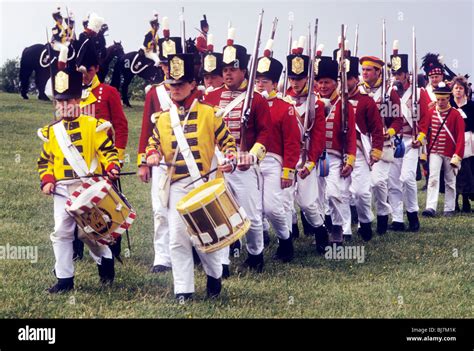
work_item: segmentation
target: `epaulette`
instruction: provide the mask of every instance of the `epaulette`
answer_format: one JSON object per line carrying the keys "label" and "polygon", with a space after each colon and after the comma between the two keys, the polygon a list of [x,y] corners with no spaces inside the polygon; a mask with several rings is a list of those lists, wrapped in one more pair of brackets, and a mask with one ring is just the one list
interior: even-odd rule
{"label": "epaulette", "polygon": [[162,111],[158,111],[160,112],[156,112],[151,115],[150,119],[153,124],[156,124],[156,122],[161,114],[164,112]]}
{"label": "epaulette", "polygon": [[294,106],[296,105],[296,103],[291,97],[287,95],[288,96],[283,96],[280,92],[277,96],[277,98],[282,100]]}
{"label": "epaulette", "polygon": [[50,125],[49,125],[42,127],[37,130],[37,136],[44,142],[49,142],[49,131]]}

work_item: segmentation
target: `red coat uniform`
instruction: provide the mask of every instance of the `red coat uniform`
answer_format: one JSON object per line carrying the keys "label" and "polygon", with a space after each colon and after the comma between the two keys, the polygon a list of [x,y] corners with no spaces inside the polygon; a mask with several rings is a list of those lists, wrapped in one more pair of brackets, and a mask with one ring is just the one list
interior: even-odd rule
{"label": "red coat uniform", "polygon": [[[308,125],[309,139],[308,156],[307,154],[308,161],[312,162],[316,164],[323,152],[325,147],[325,120],[324,103],[316,99],[315,100],[315,117],[314,121],[309,121]],[[307,92],[303,91],[301,94],[297,94],[291,87],[287,90],[287,94],[294,102],[296,107],[300,109],[298,114],[299,120],[300,133],[303,133],[303,122],[305,113],[303,112],[307,98]]]}
{"label": "red coat uniform", "polygon": [[[356,124],[361,133],[365,135],[369,135],[371,137],[372,147],[371,153],[374,158],[379,159],[381,158],[384,140],[383,131],[383,123],[378,109],[373,99],[366,94],[361,93],[357,88],[355,92],[352,96],[349,96],[349,100],[354,108]],[[360,132],[356,130],[357,134],[357,140],[361,140]]]}
{"label": "red coat uniform", "polygon": [[298,161],[300,153],[300,146],[301,134],[299,129],[294,106],[281,98],[276,96],[267,100],[270,108],[271,122],[270,133],[271,137],[266,145],[267,153],[273,153],[278,155],[283,159],[282,167],[294,170]]}
{"label": "red coat uniform", "polygon": [[92,89],[87,97],[80,103],[82,113],[86,114],[93,115],[97,118],[103,119],[111,122],[114,130],[109,132],[114,135],[115,148],[123,150],[125,149],[128,141],[128,122],[124,113],[119,92],[112,86],[99,82],[97,76],[93,79]]}
{"label": "red coat uniform", "polygon": [[343,156],[343,146],[345,146],[345,153],[348,157],[347,163],[354,167],[356,152],[356,143],[357,139],[356,134],[354,109],[349,101],[347,101],[347,133],[344,140],[342,121],[342,102],[336,94],[328,103],[326,107],[329,110],[326,116],[325,135],[325,147],[328,153],[334,154],[341,157]]}
{"label": "red coat uniform", "polygon": [[[148,145],[149,138],[153,135],[153,131],[154,125],[151,120],[151,116],[155,113],[161,111],[161,109],[156,90],[156,86],[153,86],[146,95],[143,114],[141,132],[139,140],[138,149],[138,155],[137,162],[138,166],[146,164],[146,148]],[[165,86],[166,90],[170,90],[169,89],[166,84]]]}
{"label": "red coat uniform", "polygon": [[366,93],[373,98],[377,105],[379,109],[379,111],[384,123],[385,131],[388,131],[389,129],[393,129],[392,135],[397,134],[401,132],[404,120],[403,115],[401,111],[401,105],[400,98],[394,89],[391,89],[389,99],[390,104],[381,109],[381,100],[380,87],[370,88],[367,85],[363,84],[360,86],[361,92]]}
{"label": "red coat uniform", "polygon": [[[428,115],[429,108],[428,105],[431,101],[429,96],[427,92],[424,88],[420,88],[418,94],[419,100],[418,98],[419,110],[418,108],[419,117],[417,121],[418,125],[417,132],[421,129],[426,130],[429,118]],[[411,109],[411,102],[413,95],[412,93],[405,91],[401,98],[401,103],[406,105],[406,108]],[[405,118],[402,129],[403,136],[412,136],[412,129],[410,125]]]}
{"label": "red coat uniform", "polygon": [[207,50],[207,40],[206,36],[201,33],[196,39],[196,47],[199,53],[205,53]]}
{"label": "red coat uniform", "polygon": [[[428,140],[428,150],[431,150],[431,153],[438,153],[448,157],[453,157],[454,154],[458,156],[462,159],[464,155],[464,148],[465,144],[464,135],[465,126],[463,118],[457,109],[451,107],[445,111],[439,113],[443,121],[447,118],[445,125],[455,140],[454,142],[444,128],[444,127],[440,129],[441,123],[439,120],[436,107],[429,110],[429,125],[431,129],[430,136]],[[427,134],[427,130],[425,129],[419,131]],[[438,129],[440,132],[436,140],[434,139],[438,133]]]}
{"label": "red coat uniform", "polygon": [[[253,99],[249,118],[245,135],[246,137],[246,150],[240,151],[249,151],[256,142],[266,147],[269,143],[271,138],[270,131],[271,118],[268,104],[264,98],[259,93],[255,93]],[[224,108],[239,95],[246,90],[246,84],[243,84],[241,88],[235,91],[229,90],[225,85],[215,90],[204,96],[204,101],[212,105]],[[242,111],[244,100],[231,111],[227,115],[223,117],[226,124],[239,146],[240,142],[240,132]]]}

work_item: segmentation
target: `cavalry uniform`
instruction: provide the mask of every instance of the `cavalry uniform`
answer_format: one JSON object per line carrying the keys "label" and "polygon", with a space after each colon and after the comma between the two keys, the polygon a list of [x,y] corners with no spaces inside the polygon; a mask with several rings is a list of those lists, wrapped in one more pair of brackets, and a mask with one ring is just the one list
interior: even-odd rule
{"label": "cavalry uniform", "polygon": [[[411,147],[414,137],[413,128],[417,127],[416,134],[420,129],[426,130],[426,124],[428,120],[428,109],[429,97],[425,89],[422,88],[417,90],[418,102],[417,116],[413,117],[411,107],[413,96],[413,88],[407,77],[407,81],[404,85],[401,97],[401,107],[404,119],[400,138],[404,145],[405,151],[403,157],[399,158],[395,158],[390,168],[388,185],[389,189],[389,202],[392,208],[392,223],[390,227],[392,230],[399,231],[405,230],[403,215],[403,206],[406,208],[410,231],[419,231],[419,226],[418,213],[419,209],[417,192],[416,173],[419,159],[420,149]],[[391,58],[392,65],[391,69],[393,74],[405,73],[408,77],[408,55],[404,54],[398,54],[398,46],[396,41],[394,44],[394,52]]]}
{"label": "cavalry uniform", "polygon": [[[377,105],[384,124],[384,133],[389,134],[389,139],[385,141],[381,160],[373,165],[371,174],[372,186],[377,214],[377,233],[381,235],[387,232],[388,224],[388,216],[392,211],[388,199],[388,182],[390,166],[393,161],[394,155],[392,144],[392,140],[393,136],[401,131],[403,123],[403,119],[401,114],[400,99],[397,93],[392,88],[388,88],[387,94],[388,98],[388,102],[383,104],[382,87],[382,75],[374,86],[370,86],[365,82],[360,85],[360,89],[374,99]],[[383,71],[384,62],[378,58],[370,56],[360,58],[360,62],[362,66],[370,66]]]}
{"label": "cavalry uniform", "polygon": [[[293,247],[290,228],[285,207],[285,189],[282,189],[281,179],[295,181],[295,169],[300,155],[300,141],[301,135],[299,129],[294,106],[280,97],[274,89],[270,92],[265,91],[265,96],[270,108],[271,121],[270,132],[271,137],[266,146],[267,154],[260,166],[263,178],[263,203],[264,215],[271,223],[279,240],[279,245],[275,257],[285,262],[291,261],[293,257]],[[278,61],[270,56],[271,52],[271,40],[265,49],[265,56],[260,58],[257,65],[257,78],[270,80],[274,83],[278,83],[284,66]]]}
{"label": "cavalry uniform", "polygon": [[[463,119],[458,110],[448,105],[445,109],[441,109],[437,106],[429,110],[428,114],[430,131],[430,136],[428,140],[429,167],[430,171],[427,190],[426,208],[422,215],[431,217],[435,215],[439,196],[439,185],[441,168],[444,168],[445,192],[444,213],[447,215],[453,215],[455,207],[456,174],[460,167],[462,159],[464,155],[465,139],[464,131],[465,127]],[[441,82],[435,90],[436,96],[447,97],[451,96],[451,89]],[[427,133],[427,129],[420,128],[421,140]]]}
{"label": "cavalry uniform", "polygon": [[[266,146],[269,142],[271,117],[268,104],[259,93],[254,93],[247,126],[245,133],[245,140],[241,140],[241,124],[242,110],[248,82],[244,80],[238,89],[232,90],[225,85],[211,92],[205,96],[205,101],[222,109],[223,119],[231,134],[235,139],[240,152],[249,152],[259,164],[266,155]],[[262,185],[257,165],[253,165],[250,169],[243,171],[236,169],[233,173],[225,175],[225,179],[235,191],[237,201],[245,210],[251,222],[250,228],[246,235],[246,246],[248,254],[246,265],[259,271],[263,270],[263,254],[262,195]],[[247,51],[243,46],[233,44],[234,29],[232,27],[229,31],[229,38],[223,52],[223,67],[230,66],[246,70],[248,62]],[[223,250],[224,260],[223,264],[228,264],[228,248]]]}
{"label": "cavalry uniform", "polygon": [[159,58],[157,53],[158,49],[158,44],[159,38],[158,31],[159,25],[158,18],[158,14],[154,14],[153,18],[150,21],[151,28],[149,32],[145,36],[143,44],[144,53],[146,57],[154,61],[156,67],[160,63]]}
{"label": "cavalry uniform", "polygon": [[[357,142],[356,159],[351,177],[349,190],[357,212],[360,225],[358,232],[365,240],[370,240],[372,236],[371,222],[373,221],[373,215],[371,205],[372,199],[371,184],[368,180],[371,176],[369,163],[379,161],[382,155],[383,143],[383,123],[375,101],[365,93],[361,92],[357,87],[351,92],[349,92],[349,100],[354,109],[356,126]],[[351,224],[351,212],[347,204],[344,204],[344,226],[343,231],[344,235],[352,235]],[[359,78],[359,70],[358,66],[359,62],[357,57],[349,57],[350,67],[346,75]]]}
{"label": "cavalry uniform", "polygon": [[207,20],[206,15],[203,15],[203,19],[200,22],[201,33],[197,36],[196,41],[196,47],[199,53],[204,53],[208,51],[208,34],[209,26]]}
{"label": "cavalry uniform", "polygon": [[[103,170],[110,171],[114,169],[119,170],[119,158],[112,139],[108,136],[107,131],[112,126],[109,122],[88,116],[81,115],[74,118],[65,118],[44,127],[38,131],[38,135],[44,142],[38,162],[38,170],[41,181],[41,189],[49,183],[55,184],[55,189],[54,206],[55,229],[51,236],[55,258],[55,273],[59,282],[48,291],[52,293],[69,290],[74,287],[73,243],[76,224],[74,220],[65,210],[66,200],[81,184],[81,180],[68,179],[76,176],[76,171],[86,173],[102,174]],[[81,97],[82,75],[74,69],[70,71],[59,70],[53,80],[53,89],[55,97],[58,101]],[[92,255],[99,266],[99,272],[101,279],[112,281],[114,277],[112,253],[107,245],[97,244]],[[89,169],[85,170],[67,156],[60,145],[59,139],[71,142],[84,162],[84,165]]]}
{"label": "cavalry uniform", "polygon": [[[345,178],[341,176],[341,171],[343,167],[350,166],[353,170],[356,157],[356,132],[354,111],[349,101],[346,101],[346,105],[347,117],[346,126],[343,125],[342,106],[342,101],[336,89],[334,90],[329,98],[321,98],[325,106],[326,113],[325,134],[325,149],[329,159],[328,163],[329,171],[326,177],[320,177],[320,186],[325,187],[325,197],[324,199],[327,203],[327,209],[326,213],[330,216],[332,225],[330,229],[329,243],[342,244],[343,239],[344,207],[348,207],[350,200],[349,190],[350,180],[349,176]],[[318,71],[316,77],[317,81],[325,78],[337,81],[339,68],[337,62],[328,57],[322,57],[318,63]],[[346,136],[343,133],[343,128],[347,128]]]}
{"label": "cavalry uniform", "polygon": [[[54,27],[52,28],[52,32],[51,45],[54,50],[59,52],[59,57],[58,61],[67,62],[67,59],[70,42],[68,35],[69,33],[68,27],[63,27],[63,18],[60,12],[60,8],[58,7],[56,12],[52,14],[53,18],[56,22]],[[62,70],[65,66],[61,65],[60,67]]]}
{"label": "cavalry uniform", "polygon": [[[209,172],[216,145],[222,153],[236,153],[235,142],[221,117],[217,117],[215,108],[205,103],[199,101],[200,93],[195,91],[182,102],[171,101],[178,107],[178,112],[181,122],[187,121],[183,129],[186,142],[190,147],[196,165],[201,175]],[[185,186],[190,183],[190,172],[181,152],[177,152],[176,165],[171,176],[171,183],[169,191],[169,207],[167,215],[169,224],[170,240],[170,251],[173,270],[174,290],[177,298],[189,298],[194,291],[194,273],[192,249],[192,242],[185,225],[176,208],[177,202],[193,188]],[[170,111],[162,111],[155,115],[156,123],[147,148],[147,156],[158,153],[162,155],[166,162],[173,162],[178,142],[171,124]],[[208,277],[207,287],[209,296],[215,296],[220,293],[222,272],[221,251],[207,254],[198,252],[205,271]],[[189,54],[174,55],[178,62],[180,67],[171,60],[170,69],[171,83],[194,80],[193,61],[193,56]]]}

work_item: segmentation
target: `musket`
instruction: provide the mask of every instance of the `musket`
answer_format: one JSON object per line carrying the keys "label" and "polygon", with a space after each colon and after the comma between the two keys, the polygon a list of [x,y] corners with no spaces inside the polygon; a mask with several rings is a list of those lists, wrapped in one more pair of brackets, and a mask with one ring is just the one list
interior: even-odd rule
{"label": "musket", "polygon": [[382,26],[382,59],[385,64],[382,68],[382,70],[381,75],[382,73],[381,97],[382,101],[381,102],[381,106],[380,110],[382,111],[382,104],[386,104],[388,102],[387,87],[387,79],[386,75],[387,71],[386,48],[386,26],[385,19],[383,19]]}
{"label": "musket", "polygon": [[341,26],[341,52],[339,65],[340,75],[340,88],[341,104],[342,126],[342,154],[345,162],[347,155],[347,144],[348,122],[348,115],[347,106],[348,98],[347,75],[346,58],[346,54],[345,39],[346,41],[345,32],[345,27],[346,27],[343,23]]}
{"label": "musket", "polygon": [[315,20],[314,34],[314,38],[312,38],[312,49],[311,46],[311,30],[309,33],[309,37],[310,39],[308,47],[309,64],[308,67],[308,94],[303,125],[302,141],[301,154],[301,167],[305,164],[307,159],[308,145],[309,133],[308,129],[308,125],[310,121],[314,121],[315,115],[315,104],[314,83],[314,66],[316,50],[318,29],[318,17]]}
{"label": "musket", "polygon": [[180,17],[179,15],[180,21],[181,37],[181,41],[182,45],[183,53],[187,53],[186,47],[185,28],[184,9],[184,7],[182,7],[181,10]]}
{"label": "musket", "polygon": [[[283,94],[285,97],[288,87],[288,66],[287,68],[285,64],[284,68],[283,79],[284,79],[283,84]],[[293,24],[291,20],[289,26],[288,46],[287,55],[291,54],[292,39],[293,29]]]}
{"label": "musket", "polygon": [[247,151],[246,138],[246,131],[248,122],[250,115],[251,109],[254,93],[254,89],[256,73],[259,49],[261,36],[263,17],[264,10],[262,9],[259,15],[253,52],[252,51],[251,61],[246,94],[242,110],[241,122],[240,145],[241,150]]}
{"label": "musket", "polygon": [[357,58],[358,51],[358,47],[359,31],[359,24],[356,25],[355,35],[354,50],[353,50],[355,58],[356,56]]}
{"label": "musket", "polygon": [[274,40],[275,35],[278,22],[278,18],[276,17],[275,17],[272,23],[272,29],[270,35],[270,39],[273,40]]}
{"label": "musket", "polygon": [[[69,40],[67,41],[72,41],[73,39],[74,28],[75,27],[71,28],[70,27],[71,22],[70,13],[67,6],[66,7],[67,17],[68,21],[66,29],[66,35]],[[68,32],[70,32],[71,36],[72,37],[69,37]]]}

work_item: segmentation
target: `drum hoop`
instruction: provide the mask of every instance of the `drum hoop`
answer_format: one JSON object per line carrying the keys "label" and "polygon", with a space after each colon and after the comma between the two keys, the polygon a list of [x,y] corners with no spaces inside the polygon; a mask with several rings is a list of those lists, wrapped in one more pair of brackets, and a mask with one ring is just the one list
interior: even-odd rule
{"label": "drum hoop", "polygon": [[204,199],[198,202],[197,201],[191,204],[185,209],[184,204],[197,194],[201,192],[202,190],[210,187],[216,185],[221,185],[225,186],[219,191],[219,196],[221,193],[226,191],[225,183],[222,178],[216,178],[216,179],[209,181],[198,187],[194,189],[187,194],[177,203],[176,208],[179,212],[184,211],[188,211],[192,212],[200,208],[201,208],[203,202],[207,204],[211,201],[208,201],[216,194],[214,193],[210,194]]}

